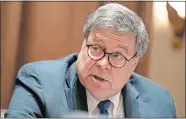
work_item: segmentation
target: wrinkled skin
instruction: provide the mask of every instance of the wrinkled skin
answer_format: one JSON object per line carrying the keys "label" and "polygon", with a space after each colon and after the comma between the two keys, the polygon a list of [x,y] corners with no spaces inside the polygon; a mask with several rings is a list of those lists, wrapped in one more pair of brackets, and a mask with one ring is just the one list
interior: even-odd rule
{"label": "wrinkled skin", "polygon": [[[77,64],[77,73],[79,77],[81,83],[94,98],[101,101],[109,98],[115,95],[120,92],[124,85],[126,84],[139,61],[139,57],[136,56],[129,61],[126,61],[125,65],[123,67],[119,68],[115,68],[110,65],[108,59],[108,55],[105,55],[101,60],[97,61],[93,60],[88,56],[87,52],[87,48],[86,44],[93,45],[98,45],[102,47],[105,51],[106,52],[111,53],[115,52],[119,52],[123,54],[123,56],[129,59],[136,53],[135,47],[136,43],[135,38],[133,34],[129,32],[121,33],[115,30],[111,29],[102,29],[98,28],[91,31],[88,38],[84,40],[78,57]],[[104,81],[97,80],[95,77],[96,76],[100,77],[104,79]]]}

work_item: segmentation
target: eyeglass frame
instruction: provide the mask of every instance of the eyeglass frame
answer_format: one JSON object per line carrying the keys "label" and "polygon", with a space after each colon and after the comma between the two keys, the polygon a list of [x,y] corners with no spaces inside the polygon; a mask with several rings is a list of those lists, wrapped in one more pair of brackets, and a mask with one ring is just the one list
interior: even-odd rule
{"label": "eyeglass frame", "polygon": [[[110,62],[110,58],[109,58],[111,54],[115,54],[113,53],[104,52],[106,51],[102,49],[104,48],[99,47],[101,46],[95,45],[90,45],[86,44],[87,48],[88,48],[87,51],[88,56],[92,59],[96,61],[98,61],[102,59],[104,57],[105,57],[106,54],[108,54],[108,61],[111,66],[115,68],[122,68],[126,63],[127,60],[128,62],[132,59],[137,55],[137,51],[133,56],[134,57],[132,57],[129,59],[128,60],[125,56],[122,55],[124,54],[119,54],[123,57],[124,57],[125,61],[123,65],[119,67],[117,67],[111,64]],[[97,60],[93,59],[89,54],[89,50],[91,46],[97,46],[98,47],[103,51],[104,55],[102,56],[103,57]]]}

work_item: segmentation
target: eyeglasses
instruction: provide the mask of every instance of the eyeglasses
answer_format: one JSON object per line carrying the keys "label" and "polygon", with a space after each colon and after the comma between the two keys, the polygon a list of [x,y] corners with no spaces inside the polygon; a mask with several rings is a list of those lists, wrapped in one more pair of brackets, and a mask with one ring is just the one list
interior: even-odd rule
{"label": "eyeglasses", "polygon": [[116,53],[118,52],[114,53],[106,53],[102,48],[96,45],[86,45],[88,48],[87,53],[90,58],[96,61],[100,60],[107,54],[108,54],[108,60],[110,65],[116,68],[120,68],[124,66],[127,60],[128,61],[129,61],[136,56],[137,53],[135,53],[135,54],[132,58],[128,59],[124,57],[121,53]]}

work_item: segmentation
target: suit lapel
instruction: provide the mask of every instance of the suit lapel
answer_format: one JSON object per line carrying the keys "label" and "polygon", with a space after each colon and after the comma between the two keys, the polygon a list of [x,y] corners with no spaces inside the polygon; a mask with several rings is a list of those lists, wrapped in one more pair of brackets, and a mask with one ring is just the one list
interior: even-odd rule
{"label": "suit lapel", "polygon": [[67,80],[66,81],[68,88],[64,90],[66,95],[67,105],[68,103],[69,112],[71,112],[79,110],[84,111],[88,111],[86,96],[86,92],[85,89],[80,82],[77,75],[76,70],[76,63],[77,62],[73,63],[70,67],[66,77]]}
{"label": "suit lapel", "polygon": [[76,101],[73,99],[75,99],[75,95],[76,95],[74,91],[75,91],[75,88],[70,88],[63,90],[65,91],[66,99],[68,106],[69,112],[72,112],[75,108],[76,110]]}
{"label": "suit lapel", "polygon": [[129,81],[125,86],[122,91],[123,91],[124,103],[124,109],[125,117],[128,118],[132,118],[130,117],[135,118],[146,117],[147,108],[146,103],[140,100],[139,97],[140,96],[136,89],[133,86],[130,81],[132,80],[129,80]]}
{"label": "suit lapel", "polygon": [[67,89],[64,90],[66,95],[67,103],[69,108],[69,112],[71,112],[77,110],[88,111],[87,104],[86,96],[86,92],[84,88],[80,83],[79,81],[78,81],[75,87]]}

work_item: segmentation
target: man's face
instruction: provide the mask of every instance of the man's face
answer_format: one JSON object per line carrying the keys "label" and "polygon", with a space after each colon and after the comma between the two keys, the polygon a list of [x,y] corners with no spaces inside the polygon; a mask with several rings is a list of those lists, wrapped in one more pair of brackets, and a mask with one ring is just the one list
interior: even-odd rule
{"label": "man's face", "polygon": [[124,66],[120,68],[116,68],[110,65],[107,54],[101,59],[97,61],[90,58],[87,51],[88,51],[88,47],[85,45],[95,45],[101,47],[105,52],[110,53],[117,53],[122,54],[125,58],[129,59],[134,56],[136,52],[135,47],[135,38],[133,34],[129,32],[123,33],[121,33],[117,31],[109,29],[97,29],[99,28],[92,30],[89,35],[88,39],[84,40],[83,44],[82,45],[81,51],[79,54],[77,62],[77,71],[80,81],[82,84],[88,91],[93,97],[99,100],[104,100],[109,98],[115,95],[120,92],[124,85],[126,84],[135,68],[138,62],[139,57],[135,57],[130,60],[131,61],[126,61],[125,65]]}

